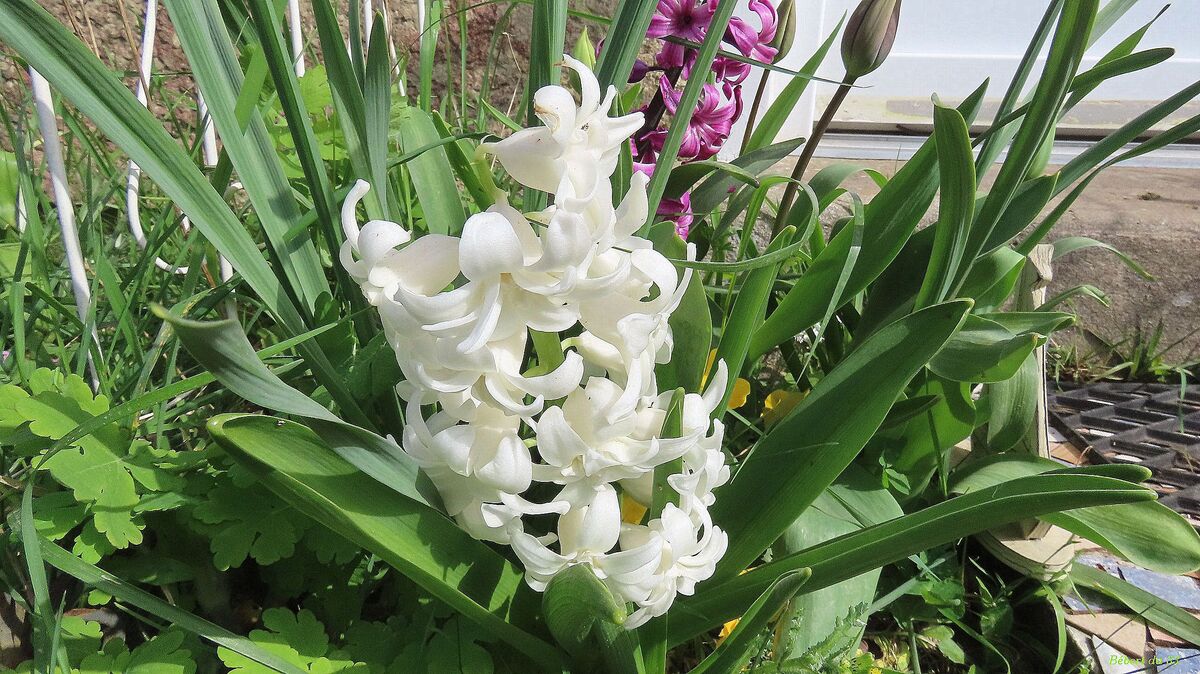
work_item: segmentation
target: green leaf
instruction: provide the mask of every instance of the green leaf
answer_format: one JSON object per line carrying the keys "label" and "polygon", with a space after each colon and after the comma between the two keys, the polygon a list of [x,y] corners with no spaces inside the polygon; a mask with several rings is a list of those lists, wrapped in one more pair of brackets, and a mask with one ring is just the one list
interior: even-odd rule
{"label": "green leaf", "polygon": [[1079,236],[1060,238],[1053,243],[1053,250],[1052,259],[1056,260],[1074,252],[1091,248],[1099,248],[1115,255],[1130,269],[1146,280],[1154,280],[1154,277],[1132,258],[1110,244],[1089,237]]}
{"label": "green leaf", "polygon": [[639,671],[634,652],[634,640],[631,633],[622,626],[626,616],[624,604],[613,597],[606,585],[598,578],[588,565],[580,564],[568,568],[554,577],[545,590],[542,600],[542,611],[549,629],[557,641],[573,659],[573,671],[582,673],[591,671],[635,674]]}
{"label": "green leaf", "polygon": [[1043,335],[1047,335],[1070,326],[1075,322],[1075,315],[1067,313],[1045,311],[1011,312],[1005,312],[976,314],[979,318],[1000,324],[1014,333],[1035,333]]}
{"label": "green leaf", "polygon": [[1031,332],[1015,333],[999,323],[976,315],[967,317],[962,328],[946,344],[930,363],[930,369],[938,375],[954,381],[977,383],[1002,381],[1012,377],[1035,348],[1044,342],[1044,336]]}
{"label": "green leaf", "polygon": [[40,551],[46,562],[87,585],[112,596],[151,615],[194,634],[218,646],[267,666],[270,670],[290,674],[308,674],[307,670],[298,668],[286,660],[245,638],[234,634],[224,628],[170,604],[155,596],[112,575],[93,565],[83,561],[51,542],[41,538]]}
{"label": "green leaf", "polygon": [[1113,598],[1130,608],[1134,613],[1153,625],[1190,644],[1200,643],[1200,620],[1190,613],[1121,579],[1115,577],[1102,570],[1076,563],[1068,573],[1069,577],[1073,584],[1100,592]]}
{"label": "green leaf", "polygon": [[1058,182],[1059,174],[1053,173],[1024,182],[1018,190],[1011,203],[1002,216],[985,246],[985,253],[989,253],[1004,246],[1023,231],[1036,219],[1053,196]]}
{"label": "green leaf", "polygon": [[755,175],[734,164],[713,159],[708,159],[686,163],[674,168],[668,181],[664,195],[669,198],[677,198],[687,191],[699,181],[711,173],[719,172],[745,184],[757,187],[759,183]]}
{"label": "green leaf", "polygon": [[850,463],[874,433],[905,386],[959,327],[971,304],[967,300],[936,305],[917,312],[884,328],[864,341],[820,381],[803,402],[756,444],[729,484],[718,491],[712,519],[729,534],[729,547],[716,576],[725,579],[748,567]]}
{"label": "green leaf", "polygon": [[[466,218],[459,194],[459,190],[444,147],[433,147],[406,163],[429,233],[450,234],[460,231]],[[395,122],[400,130],[401,151],[406,152],[440,141],[441,137],[428,113],[410,105],[397,110]]]}
{"label": "green leaf", "polygon": [[[753,331],[760,325],[765,315],[769,296],[779,270],[778,264],[754,269],[747,274],[743,283],[737,288],[735,301],[722,329],[722,333],[716,352],[714,365],[723,361],[728,369],[728,377],[724,394],[713,414],[718,419],[723,415],[736,382],[747,363],[746,356]],[[782,230],[766,249],[768,254],[788,246],[795,233],[794,228],[789,227]]]}
{"label": "green leaf", "polygon": [[273,142],[260,115],[252,114],[244,125],[237,114],[236,108],[244,77],[215,0],[166,0],[166,6],[217,131],[267,237],[292,291],[306,311],[311,312],[319,296],[330,291],[315,247],[306,232],[303,236],[286,238],[292,223],[299,219],[300,213]]}
{"label": "green leaf", "polygon": [[304,525],[297,526],[295,515],[290,506],[257,489],[246,489],[230,484],[221,484],[211,490],[192,512],[197,519],[207,524],[218,525],[210,541],[210,548],[214,555],[213,564],[222,571],[241,566],[248,557],[253,557],[258,564],[266,566],[292,556],[296,544],[304,533]]}
{"label": "green leaf", "polygon": [[[794,139],[777,143],[745,153],[732,161],[731,165],[738,167],[746,173],[757,177],[788,155],[803,143],[803,139]],[[727,198],[729,190],[739,184],[736,178],[723,174],[710,176],[693,189],[691,199],[693,211],[697,213],[706,213],[713,210]]]}
{"label": "green leaf", "polygon": [[[836,293],[843,266],[838,260],[848,243],[839,248],[833,242],[817,257],[808,271],[800,278],[754,335],[748,358],[753,361],[771,349],[819,322],[831,301],[837,308],[859,293],[892,263],[910,237],[932,202],[938,186],[938,177],[935,142],[931,137],[866,206],[862,236],[862,250],[842,291]],[[986,90],[986,81],[957,108],[965,120],[973,120]],[[833,238],[855,236],[851,228],[845,228]],[[833,260],[822,260],[828,254]]]}
{"label": "green leaf", "polygon": [[770,105],[755,128],[749,140],[742,149],[743,154],[764,148],[771,144],[779,134],[788,118],[799,103],[800,99],[804,94],[812,78],[823,63],[845,20],[844,13],[828,36],[809,59],[805,62]]}
{"label": "green leaf", "polygon": [[1026,477],[960,496],[902,517],[837,538],[800,553],[762,565],[739,576],[718,578],[700,586],[696,596],[682,599],[672,607],[669,642],[675,644],[736,617],[778,576],[789,571],[808,567],[813,573],[804,591],[814,591],[947,542],[1000,525],[1067,509],[1154,500],[1154,492],[1127,482],[1103,476],[1066,472]]}
{"label": "green leaf", "polygon": [[536,627],[532,613],[538,598],[525,586],[522,571],[433,509],[383,486],[337,456],[318,436],[300,424],[258,415],[221,415],[210,420],[208,429],[220,445],[267,487],[304,514],[377,555],[466,618],[547,666],[553,666],[558,659],[556,650],[526,630]]}
{"label": "green leaf", "polygon": [[[341,241],[334,223],[338,223],[338,211],[332,188],[321,152],[321,143],[317,136],[309,110],[321,110],[325,99],[332,106],[332,98],[327,88],[324,67],[308,71],[309,77],[303,82],[296,76],[290,52],[286,46],[275,7],[267,0],[250,0],[247,5],[253,16],[252,22],[264,54],[283,111],[290,136],[305,177],[315,210],[329,250],[339,249]],[[339,265],[335,265],[335,272],[339,277],[338,290],[350,279]],[[362,304],[355,296],[354,288],[345,299]],[[311,84],[322,79],[322,87]]]}
{"label": "green leaf", "polygon": [[963,260],[975,208],[976,177],[969,133],[962,115],[952,108],[935,105],[934,120],[934,138],[937,152],[940,180],[940,201],[932,251],[924,280],[917,295],[915,307],[919,309],[947,299],[952,288],[957,285],[960,273],[970,262]]}
{"label": "green leaf", "polygon": [[[266,629],[254,629],[249,636],[251,641],[304,671],[339,672],[366,674],[370,671],[365,664],[356,663],[345,654],[331,647],[324,625],[307,609],[294,614],[288,608],[267,608],[261,615],[262,624]],[[271,670],[237,652],[224,648],[218,648],[217,655],[232,674],[266,674]]]}
{"label": "green leaf", "polygon": [[1012,145],[972,226],[964,257],[969,266],[991,238],[1003,214],[1007,209],[1048,135],[1053,133],[1060,109],[1087,45],[1087,39],[1098,8],[1098,0],[1080,0],[1064,4],[1062,11],[1042,74],[1031,96],[1029,108],[1013,140]]}
{"label": "green leaf", "polygon": [[320,404],[282,381],[259,360],[239,324],[232,320],[205,322],[193,321],[159,309],[158,314],[171,325],[187,350],[234,394],[269,409],[305,418],[313,429],[339,454],[376,480],[403,495],[425,504],[440,502],[432,486],[419,479],[416,463],[396,445],[365,429],[343,421]]}
{"label": "green leaf", "polygon": [[1036,447],[1029,447],[1023,444],[1033,426],[1038,399],[1039,383],[1042,374],[1036,353],[1030,352],[1020,363],[1014,375],[986,387],[989,415],[987,425],[986,450],[994,454],[1015,448],[1025,451],[1036,451]]}
{"label": "green leaf", "polygon": [[[700,392],[705,368],[711,347],[712,333],[712,319],[702,281],[694,271],[678,308],[671,315],[668,321],[672,331],[674,343],[671,359],[666,363],[656,365],[655,373],[660,389],[667,390],[681,387],[690,392]],[[655,248],[670,258],[683,258],[686,251],[686,244],[675,232],[673,223],[663,223],[652,230],[651,238],[655,243]]]}
{"label": "green leaf", "polygon": [[[80,664],[80,671],[90,674],[192,674],[197,670],[196,657],[182,645],[186,636],[183,631],[171,630],[159,634],[130,651],[122,639],[110,639],[104,644],[103,649],[84,658]],[[274,672],[272,668],[264,668],[259,671]]]}
{"label": "green leaf", "polygon": [[[1200,568],[1200,536],[1186,520],[1156,500],[1122,505],[1102,506],[1045,515],[1040,518],[1089,540],[1145,568],[1176,575],[1190,573]],[[1005,454],[970,464],[958,471],[952,487],[955,492],[964,493],[1017,477],[1057,470],[1062,467],[1054,461],[1034,456]]]}
{"label": "green leaf", "polygon": [[[879,481],[862,469],[852,465],[787,529],[772,548],[773,557],[786,557],[837,537],[904,515],[903,510],[887,490],[880,486]],[[788,652],[795,654],[806,653],[820,644],[839,652],[859,643],[865,624],[839,636],[841,641],[836,645],[827,643],[841,627],[848,610],[861,604],[870,604],[876,593],[879,571],[875,570],[816,591],[805,592],[794,598],[788,607],[788,614],[796,619],[786,633],[789,643]]]}
{"label": "green leaf", "polygon": [[722,673],[738,671],[750,657],[759,635],[808,580],[810,573],[806,568],[780,575],[749,608],[741,618],[733,631],[714,651],[692,670],[692,674]]}
{"label": "green leaf", "polygon": [[391,78],[392,66],[388,46],[387,23],[380,14],[372,23],[365,66],[364,97],[367,160],[370,172],[370,182],[374,188],[384,217],[393,221],[398,219],[397,214],[390,206],[388,195],[388,164],[390,144],[389,124],[391,113]]}

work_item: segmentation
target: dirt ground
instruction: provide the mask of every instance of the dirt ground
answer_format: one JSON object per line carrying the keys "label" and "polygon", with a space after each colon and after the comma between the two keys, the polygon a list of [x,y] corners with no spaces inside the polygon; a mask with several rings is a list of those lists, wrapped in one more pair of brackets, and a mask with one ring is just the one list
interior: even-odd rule
{"label": "dirt ground", "polygon": [[[133,84],[145,8],[145,0],[37,0],[81,39],[103,62]],[[467,45],[467,85],[478,90],[487,64],[490,38],[509,6],[503,3],[481,4],[473,0],[446,0],[446,17],[440,30],[437,91],[445,90],[447,70],[458,78],[460,46],[458,12],[465,12],[470,40]],[[529,38],[532,15],[531,6],[520,3],[510,15],[508,25],[498,41],[496,73],[491,84],[492,102],[503,109],[523,85],[529,54]],[[171,26],[169,11],[159,2],[154,69],[163,86],[150,103],[158,114],[164,115],[173,98],[191,94],[193,88],[185,56]],[[398,57],[409,56],[409,82],[415,81],[419,32],[417,28],[416,1],[374,0],[375,10],[385,12]],[[7,105],[18,104],[27,93],[27,77],[23,67],[6,48],[0,52],[0,73],[3,77],[3,98]],[[310,2],[301,2],[305,38],[309,45],[309,64],[320,57]],[[571,3],[573,9],[609,17],[616,0],[583,0]],[[567,47],[572,46],[586,23],[582,19],[569,18]],[[332,0],[342,19],[343,33],[347,32],[347,0]],[[603,35],[602,26],[590,26],[592,36]],[[457,90],[456,79],[448,82]]]}
{"label": "dirt ground", "polygon": [[[1062,218],[1047,241],[1070,236],[1086,236],[1111,244],[1137,261],[1155,278],[1149,281],[1132,272],[1116,255],[1100,249],[1083,250],[1057,260],[1053,266],[1054,277],[1049,287],[1050,297],[1084,283],[1096,286],[1108,296],[1110,308],[1090,299],[1077,299],[1069,306],[1079,314],[1081,331],[1075,331],[1081,347],[1087,351],[1100,345],[1086,333],[1093,333],[1109,343],[1120,343],[1139,331],[1151,334],[1161,321],[1164,331],[1161,346],[1174,345],[1165,356],[1174,365],[1200,358],[1200,197],[1196,190],[1200,169],[1111,168],[1101,173]],[[898,161],[855,161],[892,176],[899,167]],[[867,177],[855,177],[848,186],[866,196],[877,190]],[[922,225],[931,224],[937,217],[936,202]],[[831,160],[816,159],[809,173],[828,165]],[[775,171],[783,172],[788,166],[782,163]]]}

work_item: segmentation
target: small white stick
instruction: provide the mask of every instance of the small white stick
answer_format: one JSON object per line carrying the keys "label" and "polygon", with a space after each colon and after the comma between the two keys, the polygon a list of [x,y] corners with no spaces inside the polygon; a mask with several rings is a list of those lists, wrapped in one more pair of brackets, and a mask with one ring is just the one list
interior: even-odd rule
{"label": "small white stick", "polygon": [[362,0],[363,24],[363,32],[364,44],[369,48],[369,41],[373,25],[373,20],[374,16],[372,0]]}
{"label": "small white stick", "polygon": [[[62,243],[69,272],[78,318],[86,325],[91,299],[90,290],[80,244],[73,206],[69,191],[51,90],[46,79],[31,67],[29,71],[31,80],[33,99],[43,140],[43,150],[51,180],[52,192],[60,226]],[[100,387],[92,355],[89,349],[87,360],[94,391]],[[92,326],[92,339],[99,353],[98,335]]]}
{"label": "small white stick", "polygon": [[[135,88],[136,98],[144,107],[148,106],[148,83],[151,77],[156,35],[158,0],[147,0],[140,54],[138,76]],[[126,185],[126,203],[128,226],[140,250],[147,250],[148,244],[140,218],[140,183],[141,169],[132,159],[128,165]],[[188,270],[186,266],[177,267],[156,256],[153,263],[160,269],[186,275]]]}
{"label": "small white stick", "polygon": [[306,70],[305,66],[304,47],[299,0],[288,0],[288,16],[291,47],[296,77],[304,76]]}

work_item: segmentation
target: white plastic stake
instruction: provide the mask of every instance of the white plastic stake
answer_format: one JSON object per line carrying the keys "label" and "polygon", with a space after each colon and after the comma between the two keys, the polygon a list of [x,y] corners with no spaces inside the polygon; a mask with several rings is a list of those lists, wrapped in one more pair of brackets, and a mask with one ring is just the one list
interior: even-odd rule
{"label": "white plastic stake", "polygon": [[[58,134],[58,124],[54,109],[52,94],[47,80],[31,67],[29,71],[31,80],[33,99],[43,140],[43,150],[50,176],[54,201],[60,226],[62,241],[78,317],[86,325],[91,301],[90,290],[80,244],[73,206],[69,191],[61,145]],[[89,350],[88,365],[94,391],[100,386],[94,362]],[[93,325],[92,338],[99,352],[98,336]]]}
{"label": "white plastic stake", "polygon": [[[151,76],[156,37],[158,0],[147,0],[146,4],[137,80],[135,87],[136,98],[144,106],[148,106],[148,84]],[[129,229],[139,249],[144,250],[149,246],[140,219],[140,183],[141,169],[132,159],[128,165],[126,185],[126,207]],[[177,267],[156,256],[153,263],[160,269],[186,275],[188,270],[187,266]]]}
{"label": "white plastic stake", "polygon": [[291,47],[296,77],[304,76],[305,72],[304,43],[303,38],[299,0],[288,0],[287,6]]}

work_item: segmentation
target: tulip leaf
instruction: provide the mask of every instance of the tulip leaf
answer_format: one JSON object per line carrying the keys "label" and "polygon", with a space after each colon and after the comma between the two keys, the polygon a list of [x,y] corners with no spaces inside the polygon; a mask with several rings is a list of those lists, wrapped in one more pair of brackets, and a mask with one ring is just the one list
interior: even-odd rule
{"label": "tulip leaf", "polygon": [[691,670],[691,674],[701,674],[733,672],[740,670],[749,659],[761,633],[808,580],[810,573],[806,568],[781,574],[754,602],[741,617],[732,633],[707,657]]}
{"label": "tulip leaf", "polygon": [[1042,74],[1031,96],[1029,107],[1014,137],[1011,148],[973,222],[964,255],[968,268],[983,250],[1011,202],[1048,136],[1053,134],[1059,111],[1087,46],[1087,39],[1098,8],[1099,0],[1077,0],[1063,6]]}
{"label": "tulip leaf", "polygon": [[548,585],[542,597],[542,610],[547,626],[557,641],[573,660],[573,673],[602,672],[616,674],[639,674],[639,669],[635,653],[635,634],[621,626],[627,616],[624,604],[615,598],[606,586],[585,563],[571,566],[555,576]]}
{"label": "tulip leaf", "polygon": [[717,578],[729,578],[747,567],[820,495],[851,462],[883,422],[890,408],[910,381],[959,327],[972,304],[968,301],[954,301],[926,308],[891,324],[865,340],[821,380],[803,402],[756,444],[729,484],[718,491],[712,519],[729,534],[729,548],[717,572]]}
{"label": "tulip leaf", "polygon": [[824,61],[845,20],[844,14],[825,40],[799,70],[797,76],[793,76],[781,92],[773,100],[754,129],[749,140],[742,149],[742,153],[749,153],[766,147],[772,143],[781,131],[786,121],[798,104],[813,76]]}
{"label": "tulip leaf", "polygon": [[311,430],[298,423],[265,416],[224,414],[211,419],[207,428],[222,448],[273,492],[301,512],[378,556],[462,615],[542,663],[552,665],[558,660],[555,649],[526,629],[536,629],[537,596],[525,585],[522,570],[484,544],[474,539],[444,515],[377,482],[340,457]]}
{"label": "tulip leaf", "polygon": [[812,576],[803,590],[815,591],[917,553],[987,529],[1041,515],[1076,508],[1154,500],[1154,492],[1125,481],[1078,470],[1024,477],[956,497],[916,512],[829,541],[738,575],[716,578],[701,586],[694,597],[683,598],[672,607],[669,643],[677,644],[739,615],[781,574],[801,568],[811,568]]}
{"label": "tulip leaf", "polygon": [[[845,247],[837,248],[832,240],[769,316],[753,337],[748,358],[753,361],[771,349],[816,324],[832,301],[834,308],[839,307],[860,292],[891,264],[908,240],[931,204],[938,187],[938,174],[935,142],[931,137],[865,207],[862,251],[843,290],[837,292],[843,265],[821,260],[827,254],[836,258]],[[957,108],[965,120],[974,120],[987,87],[985,82]],[[854,237],[854,232],[846,227],[833,238]]]}
{"label": "tulip leaf", "polygon": [[[879,480],[861,468],[852,466],[793,523],[772,548],[773,557],[781,558],[838,537],[904,515],[903,510],[890,493],[880,485]],[[790,641],[789,653],[805,653],[828,640],[842,624],[852,607],[870,604],[875,596],[880,571],[877,569],[815,591],[801,593],[788,605],[788,613],[795,618],[785,635]],[[862,628],[838,634],[839,643],[832,648],[848,648],[860,641]]]}
{"label": "tulip leaf", "polygon": [[1075,316],[1069,313],[1045,311],[1014,311],[1012,312],[982,313],[976,314],[979,318],[1000,324],[1009,330],[1016,333],[1037,333],[1043,335],[1047,335],[1070,326],[1075,322]]}
{"label": "tulip leaf", "polygon": [[1015,333],[999,323],[976,315],[967,317],[962,328],[946,344],[930,363],[930,369],[940,376],[955,381],[977,383],[1002,381],[1014,376],[1030,353],[1045,340],[1043,336],[1032,332]]}
{"label": "tulip leaf", "polygon": [[937,152],[940,178],[940,201],[933,246],[924,280],[916,297],[915,308],[922,308],[946,299],[965,265],[963,258],[975,208],[976,179],[969,133],[961,114],[951,108],[935,105],[934,139]]}
{"label": "tulip leaf", "polygon": [[[743,154],[730,163],[750,175],[758,176],[787,156],[803,143],[803,139],[792,139],[774,144]],[[692,208],[695,213],[707,213],[713,210],[727,198],[729,190],[738,184],[738,179],[722,173],[710,176],[692,190],[691,198]]]}
{"label": "tulip leaf", "polygon": [[1060,174],[1054,173],[1027,181],[1021,185],[1009,206],[1005,211],[985,246],[985,254],[1004,246],[1028,227],[1041,213],[1052,197]]}
{"label": "tulip leaf", "polygon": [[[1039,518],[1089,540],[1143,567],[1164,573],[1185,574],[1200,568],[1200,536],[1184,518],[1156,500],[1136,503],[1085,508],[1044,515]],[[1019,454],[1002,454],[969,464],[959,471],[951,487],[954,492],[964,493],[1018,477],[1043,473],[1061,469],[1061,465],[1049,459]]]}
{"label": "tulip leaf", "polygon": [[690,189],[699,181],[710,174],[715,173],[723,174],[745,184],[757,187],[759,183],[755,175],[732,163],[724,162],[713,159],[709,159],[690,162],[676,167],[671,172],[664,194],[667,198],[678,198]]}
{"label": "tulip leaf", "polygon": [[[722,401],[714,411],[714,418],[720,419],[723,415],[737,379],[748,362],[746,357],[752,332],[760,325],[765,315],[769,296],[779,270],[778,264],[755,269],[747,273],[745,279],[736,292],[736,299],[722,329],[722,334],[717,348],[714,364],[723,361],[728,369],[728,379]],[[795,233],[795,228],[788,227],[779,233],[766,250],[768,254],[787,247]]]}
{"label": "tulip leaf", "polygon": [[[990,453],[997,453],[1012,449],[1024,441],[1033,426],[1038,399],[1039,384],[1042,374],[1036,354],[1031,350],[1020,363],[1014,374],[1010,377],[988,385],[986,389],[986,399],[989,403],[986,442],[986,450]],[[1032,447],[1024,447],[1025,450],[1036,450]]]}
{"label": "tulip leaf", "polygon": [[1147,622],[1179,639],[1191,644],[1200,643],[1200,620],[1189,612],[1102,570],[1076,563],[1067,574],[1074,586],[1087,588],[1104,594],[1122,603]]}
{"label": "tulip leaf", "polygon": [[1089,237],[1079,236],[1060,238],[1053,243],[1053,252],[1052,256],[1054,260],[1077,251],[1092,248],[1099,248],[1117,256],[1127,267],[1146,280],[1154,280],[1154,277],[1131,257],[1110,244]]}

